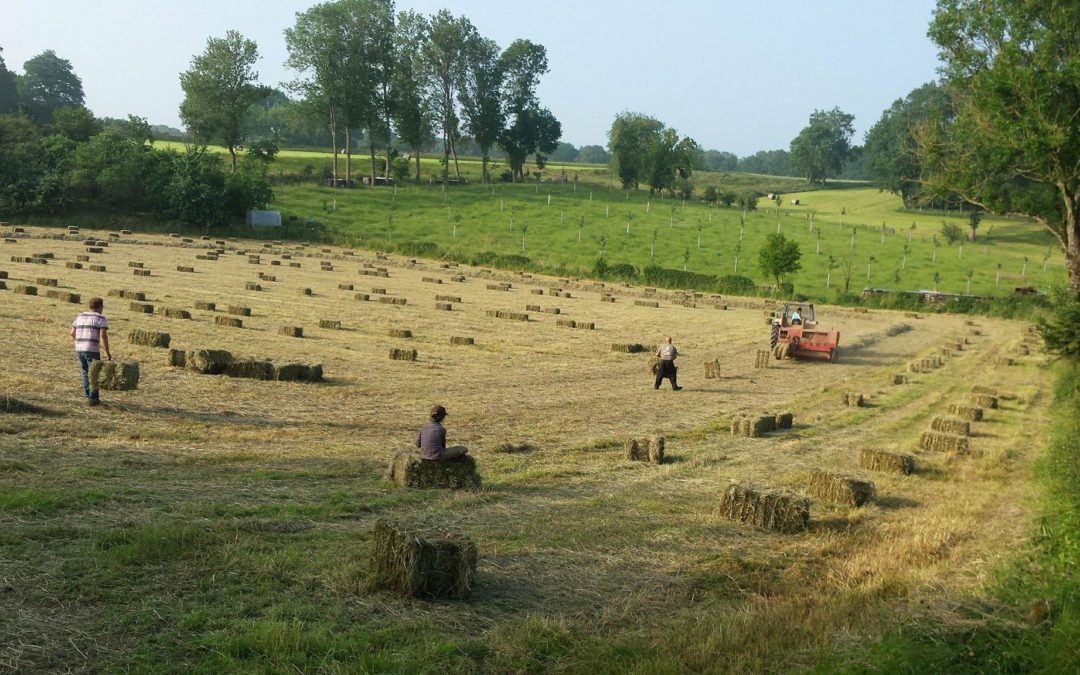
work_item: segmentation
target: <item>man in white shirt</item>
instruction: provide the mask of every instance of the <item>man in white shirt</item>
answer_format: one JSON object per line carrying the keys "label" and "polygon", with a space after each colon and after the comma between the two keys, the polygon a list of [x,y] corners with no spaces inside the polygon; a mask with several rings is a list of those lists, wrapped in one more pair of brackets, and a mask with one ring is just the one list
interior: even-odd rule
{"label": "man in white shirt", "polygon": [[677,383],[677,369],[674,362],[678,355],[678,351],[672,343],[672,338],[668,336],[665,343],[660,345],[655,355],[659,362],[654,385],[654,389],[659,389],[662,382],[665,378],[670,379],[673,390],[677,391],[682,389]]}

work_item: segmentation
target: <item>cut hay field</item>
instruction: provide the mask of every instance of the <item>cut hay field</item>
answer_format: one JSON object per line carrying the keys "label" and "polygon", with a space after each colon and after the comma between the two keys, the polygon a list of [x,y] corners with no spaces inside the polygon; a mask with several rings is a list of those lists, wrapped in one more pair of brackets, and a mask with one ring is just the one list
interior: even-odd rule
{"label": "cut hay field", "polygon": [[[1033,530],[1035,492],[1029,470],[1047,441],[1049,375],[1031,340],[1024,323],[818,306],[821,323],[842,333],[838,364],[783,361],[755,370],[754,354],[769,344],[762,300],[694,297],[567,279],[521,275],[342,249],[227,241],[218,260],[203,259],[215,242],[85,231],[78,238],[31,227],[0,242],[0,345],[0,668],[16,671],[387,672],[709,672],[889,668],[887,654],[868,664],[860,647],[897,628],[967,637],[990,627],[1021,631],[1019,610],[999,605],[984,589],[988,578],[1025,546]],[[457,530],[480,549],[476,586],[466,601],[406,599],[366,588],[373,527],[380,518],[408,527]],[[719,500],[732,482],[809,496],[817,469],[873,480],[877,499],[858,508],[811,497],[808,527],[792,535],[767,531],[722,517]],[[479,492],[402,489],[383,477],[395,453],[408,447],[435,402],[448,407],[449,442],[469,445],[484,482]],[[104,297],[115,359],[141,364],[137,391],[103,391],[101,408],[85,405],[67,327],[81,308],[45,291]],[[227,349],[236,356],[323,365],[324,383],[276,382],[198,374],[169,366],[166,349],[132,345],[127,334],[138,329],[168,332],[174,349]],[[971,425],[968,454],[920,450],[920,436],[954,404],[968,404],[973,384],[994,387],[1000,403]],[[647,354],[617,353],[611,345],[655,345],[668,334],[679,348],[680,392],[653,390]],[[793,412],[794,427],[754,439],[729,434],[730,420],[765,413]],[[861,449],[913,454],[916,473],[902,476],[859,467]],[[622,447],[628,438],[654,434],[665,436],[667,463],[630,462]],[[113,289],[143,292],[146,304],[191,312],[190,320],[135,312]],[[954,668],[989,669],[992,653],[956,654]],[[216,324],[229,305],[251,308],[240,329]],[[416,361],[390,360],[390,349],[416,349]],[[937,356],[942,365],[908,373],[910,364]],[[528,313],[528,322],[490,317],[496,311]],[[847,392],[863,393],[867,406],[845,407]],[[10,260],[49,252],[46,265]],[[278,334],[283,325],[303,328],[302,339]],[[719,362],[720,379],[704,378],[709,363]],[[567,319],[595,324],[592,329],[560,326]],[[110,245],[88,253],[87,236]],[[37,286],[37,296],[13,292],[19,286]],[[450,344],[454,337],[474,337],[475,345]],[[12,399],[38,408],[19,412]]]}

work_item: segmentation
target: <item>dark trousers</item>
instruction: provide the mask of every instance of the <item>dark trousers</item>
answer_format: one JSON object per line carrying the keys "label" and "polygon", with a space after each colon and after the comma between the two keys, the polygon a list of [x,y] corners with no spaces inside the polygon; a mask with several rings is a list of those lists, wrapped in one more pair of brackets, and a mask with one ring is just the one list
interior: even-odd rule
{"label": "dark trousers", "polygon": [[91,364],[95,361],[100,360],[100,356],[99,352],[77,351],[76,356],[81,369],[81,377],[85,395],[88,400],[95,401],[99,399],[99,390],[90,390],[90,385],[88,372]]}
{"label": "dark trousers", "polygon": [[660,360],[655,381],[654,388],[659,388],[664,379],[670,379],[672,388],[677,388],[677,369],[673,361],[669,360]]}

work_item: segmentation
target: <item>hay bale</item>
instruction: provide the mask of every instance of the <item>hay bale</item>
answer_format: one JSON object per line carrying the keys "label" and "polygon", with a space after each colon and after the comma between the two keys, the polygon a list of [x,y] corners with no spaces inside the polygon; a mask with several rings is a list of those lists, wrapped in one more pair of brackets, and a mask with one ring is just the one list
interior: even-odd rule
{"label": "hay bale", "polygon": [[[47,297],[53,298],[72,304],[77,304],[81,303],[81,296],[78,294],[54,290],[50,290],[45,293]],[[3,283],[5,282],[0,281],[0,288],[4,288]]]}
{"label": "hay bale", "polygon": [[533,304],[527,304],[525,308],[527,312],[541,312],[541,306]]}
{"label": "hay bale", "polygon": [[478,553],[476,545],[469,539],[457,533],[446,533],[422,536],[418,533],[396,528],[380,518],[372,533],[372,548],[368,586],[372,590],[386,590],[412,597],[446,597],[464,599],[468,597],[474,584]]}
{"label": "hay bale", "polygon": [[453,311],[453,306],[451,303],[437,302],[435,305],[435,309],[439,311]]}
{"label": "hay bale", "polygon": [[611,344],[611,350],[616,352],[625,353],[642,353],[647,351],[647,346],[637,343],[618,343],[616,344]]}
{"label": "hay bale", "polygon": [[296,338],[303,338],[303,331],[302,327],[296,326],[279,326],[276,333],[279,335]]}
{"label": "hay bale", "polygon": [[626,441],[624,445],[624,450],[628,459],[632,461],[641,461],[659,464],[663,464],[665,460],[665,439],[662,435],[642,438],[632,438]]}
{"label": "hay bale", "polygon": [[12,290],[15,294],[19,294],[23,295],[34,296],[38,295],[38,290],[36,287],[27,285],[16,285]]}
{"label": "hay bale", "polygon": [[36,277],[36,283],[38,286],[53,287],[58,287],[58,280],[54,278]]}
{"label": "hay bale", "polygon": [[608,295],[604,295],[600,297],[601,302],[607,302],[612,303],[616,302],[616,298],[614,296]]}
{"label": "hay bale", "polygon": [[165,317],[189,320],[192,318],[191,313],[187,310],[177,308],[163,307],[158,307],[156,313]]}
{"label": "hay bale", "polygon": [[370,298],[369,294],[363,293],[358,293],[354,295],[354,299],[358,301],[368,301]]}
{"label": "hay bale", "polygon": [[1012,358],[1003,356],[995,357],[995,365],[1002,366],[1006,366],[1006,367],[1015,365],[1015,362]]}
{"label": "hay bale", "polygon": [[372,294],[383,295],[387,294],[387,289],[383,288],[372,288],[371,291]]}
{"label": "hay bale", "polygon": [[138,313],[152,314],[154,310],[154,306],[151,304],[142,303],[138,302],[130,302],[129,307],[130,311]]}
{"label": "hay bale", "polygon": [[844,405],[848,407],[863,407],[865,404],[865,399],[863,393],[853,392],[844,392],[843,397]]}
{"label": "hay bale", "polygon": [[216,309],[216,302],[200,301],[194,301],[194,306],[196,310],[215,311]]}
{"label": "hay bale", "polygon": [[223,372],[227,377],[262,380],[270,380],[275,379],[273,365],[269,360],[246,359],[241,360],[234,360],[227,364]]}
{"label": "hay bale", "polygon": [[452,336],[450,339],[450,343],[456,345],[474,345],[475,341],[473,337],[468,337]]}
{"label": "hay bale", "polygon": [[936,417],[931,421],[931,429],[934,431],[961,436],[970,436],[970,422],[965,420]]}
{"label": "hay bale", "polygon": [[983,420],[983,408],[972,406],[968,406],[961,404],[950,404],[948,411],[950,415],[972,422],[978,422]]}
{"label": "hay bale", "polygon": [[840,474],[816,470],[811,475],[807,490],[812,496],[836,503],[859,507],[873,500],[875,495],[875,483]]}
{"label": "hay bale", "polygon": [[399,305],[406,305],[407,302],[406,298],[401,297],[379,296],[379,302],[384,304]]}
{"label": "hay bale", "polygon": [[998,397],[994,395],[984,394],[976,394],[972,393],[969,397],[972,403],[976,406],[983,408],[995,409],[998,408]]}
{"label": "hay bale", "polygon": [[291,268],[301,268],[302,264],[299,262],[291,262],[287,265]]}
{"label": "hay bale", "polygon": [[95,246],[90,246],[85,249],[87,253],[94,254],[99,254],[103,253],[103,247]]}
{"label": "hay bale", "polygon": [[338,320],[320,319],[319,324],[320,329],[340,330],[342,321]]}
{"label": "hay bale", "polygon": [[637,306],[656,308],[660,307],[658,301],[635,300],[634,303]]}
{"label": "hay bale", "polygon": [[276,276],[263,273],[259,273],[259,279],[264,281],[271,282],[276,282]]}
{"label": "hay bale", "polygon": [[437,284],[442,284],[443,282],[441,278],[427,277],[423,277],[421,282]]}
{"label": "hay bale", "polygon": [[242,319],[223,315],[214,316],[216,326],[217,325],[235,328],[243,328],[243,323]]}
{"label": "hay bale", "polygon": [[889,379],[889,383],[893,385],[904,385],[909,384],[909,379],[907,375],[898,373],[891,375]]}
{"label": "hay bale", "polygon": [[127,266],[130,268],[144,268],[144,263],[140,261],[128,261]]}
{"label": "hay bale", "polygon": [[1000,397],[998,388],[984,385],[975,385],[971,387],[971,393],[976,394],[982,394]]}
{"label": "hay bale", "polygon": [[536,295],[544,295],[544,290],[541,288],[530,289],[530,293]]}
{"label": "hay bale", "polygon": [[339,290],[350,291],[354,291],[354,284],[342,283],[337,285]]}
{"label": "hay bale", "polygon": [[754,365],[755,369],[763,369],[768,367],[771,352],[767,350],[757,350],[755,354],[755,363]]}
{"label": "hay bale", "polygon": [[131,344],[152,347],[168,348],[171,339],[169,333],[138,329],[132,329],[128,335],[128,339]]}
{"label": "hay bale", "polygon": [[446,295],[436,295],[434,299],[438,302],[456,303],[458,304],[462,303],[462,296]]}
{"label": "hay bale", "polygon": [[952,452],[958,454],[968,454],[970,451],[970,445],[968,437],[932,432],[924,432],[920,438],[920,448],[926,451],[941,452]]}
{"label": "hay bale", "polygon": [[561,314],[561,309],[557,307],[548,307],[541,310],[545,313],[556,315]]}
{"label": "hay bale", "polygon": [[790,493],[764,490],[741,484],[732,484],[722,495],[718,509],[718,514],[729,519],[748,524],[764,529],[790,534],[801,532],[807,528],[809,520],[809,500]]}
{"label": "hay bale", "polygon": [[486,310],[486,315],[491,317],[524,321],[529,321],[529,315],[526,313],[512,312],[500,310]]}
{"label": "hay bale", "polygon": [[146,300],[146,296],[144,292],[124,290],[125,289],[113,289],[108,292],[108,295],[136,301],[141,302]]}
{"label": "hay bale", "polygon": [[183,368],[186,366],[186,351],[170,348],[168,351],[168,365],[172,367]]}
{"label": "hay bale", "polygon": [[317,382],[323,381],[323,369],[321,364],[312,365],[297,363],[292,363],[288,364],[274,364],[273,379],[280,381]]}
{"label": "hay bale", "polygon": [[397,360],[416,361],[418,354],[417,350],[413,349],[410,350],[394,348],[389,349],[389,358],[392,360]]}
{"label": "hay bale", "polygon": [[388,336],[396,338],[412,338],[413,336],[412,331],[408,329],[390,329],[388,332]]}
{"label": "hay bale", "polygon": [[251,316],[252,312],[251,307],[237,306],[228,306],[226,313],[239,316]]}
{"label": "hay bale", "polygon": [[575,320],[567,319],[561,319],[557,320],[557,326],[561,327],[576,328],[578,323]]}
{"label": "hay bale", "polygon": [[720,379],[721,375],[721,364],[718,358],[715,360],[704,364],[705,371],[704,375],[706,379]]}
{"label": "hay bale", "polygon": [[106,361],[98,360],[92,363],[89,370],[90,389],[100,389],[108,391],[123,391],[136,389],[139,381],[139,364],[134,362]]}
{"label": "hay bale", "polygon": [[910,455],[887,451],[865,448],[860,450],[859,459],[859,466],[865,469],[911,475],[915,470],[914,457]]}
{"label": "hay bale", "polygon": [[194,273],[196,268],[188,266],[177,266],[177,271],[184,273]]}
{"label": "hay bale", "polygon": [[731,431],[733,435],[756,438],[777,430],[777,415],[761,415],[754,417],[735,418],[731,425]]}
{"label": "hay bale", "polygon": [[301,289],[302,294],[306,296],[312,296],[313,292],[311,288],[306,287]]}
{"label": "hay bale", "polygon": [[576,328],[578,329],[591,330],[595,330],[595,322],[583,322],[579,320],[576,323]]}
{"label": "hay bale", "polygon": [[106,272],[107,270],[105,265],[91,264],[88,269],[93,272]]}
{"label": "hay bale", "polygon": [[231,353],[225,350],[211,350],[202,349],[188,351],[185,355],[185,365],[188,369],[201,374],[221,374],[233,360]]}
{"label": "hay bale", "polygon": [[151,276],[151,270],[147,269],[133,269],[133,275],[136,276],[148,277]]}
{"label": "hay bale", "polygon": [[261,291],[262,289],[261,285],[257,283],[253,282],[245,282],[245,290],[252,291]]}
{"label": "hay bale", "polygon": [[789,412],[783,412],[775,415],[775,425],[776,429],[791,429],[793,426],[793,413]]}
{"label": "hay bale", "polygon": [[421,489],[437,488],[477,490],[481,487],[481,478],[477,472],[475,459],[467,454],[453,460],[441,461],[423,460],[415,453],[401,452],[396,455],[391,464],[389,474],[390,479],[402,487]]}

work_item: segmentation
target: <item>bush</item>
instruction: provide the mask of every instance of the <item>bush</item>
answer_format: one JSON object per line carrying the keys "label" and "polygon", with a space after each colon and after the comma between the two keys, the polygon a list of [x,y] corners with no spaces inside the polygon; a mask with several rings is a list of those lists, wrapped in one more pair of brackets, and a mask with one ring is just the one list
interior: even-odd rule
{"label": "bush", "polygon": [[715,292],[736,295],[752,295],[756,294],[756,286],[753,280],[747,277],[738,275],[724,275],[717,278],[714,286]]}
{"label": "bush", "polygon": [[949,222],[943,222],[940,232],[945,238],[950,245],[961,239],[963,237],[963,233],[960,227],[953,223]]}
{"label": "bush", "polygon": [[438,245],[433,242],[419,241],[403,242],[394,248],[400,252],[406,255],[421,257],[437,258],[442,256],[442,252]]}
{"label": "bush", "polygon": [[628,282],[633,281],[638,275],[637,269],[631,264],[625,263],[620,263],[609,266],[607,273],[609,278],[617,279]]}
{"label": "bush", "polygon": [[716,187],[711,185],[706,187],[703,193],[702,200],[707,203],[711,204],[715,204],[718,200],[718,191]]}

